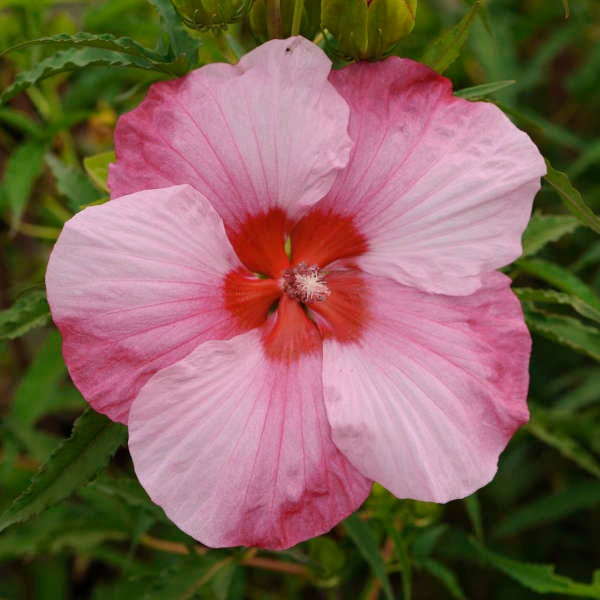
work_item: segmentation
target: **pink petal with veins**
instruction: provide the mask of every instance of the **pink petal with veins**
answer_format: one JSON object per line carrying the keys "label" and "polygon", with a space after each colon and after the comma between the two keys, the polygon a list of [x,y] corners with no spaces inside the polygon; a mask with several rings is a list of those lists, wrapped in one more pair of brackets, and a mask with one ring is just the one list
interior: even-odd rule
{"label": "pink petal with veins", "polygon": [[321,382],[321,353],[319,347],[288,362],[272,360],[263,349],[260,329],[255,329],[230,340],[206,342],[182,361],[158,373],[146,384],[133,404],[129,424],[129,444],[137,475],[151,497],[182,530],[207,545],[214,547],[245,545],[274,549],[284,549],[308,538],[326,532],[360,506],[370,491],[371,483],[355,469],[333,444],[323,402]]}
{"label": "pink petal with veins", "polygon": [[364,270],[430,292],[457,295],[470,294],[480,287],[483,273],[508,264],[521,254],[520,238],[529,218],[534,196],[540,186],[540,177],[545,174],[545,164],[537,149],[526,134],[516,128],[496,106],[483,102],[471,102],[451,96],[451,82],[425,66],[407,59],[392,57],[380,63],[359,63],[331,73],[330,79],[351,107],[350,132],[354,145],[348,167],[339,174],[330,193],[315,209],[352,217],[356,229],[367,239],[368,249],[356,262]]}
{"label": "pink petal with veins", "polygon": [[277,208],[283,209],[289,218],[295,219],[327,193],[338,170],[346,166],[351,144],[347,131],[349,108],[328,80],[331,62],[319,48],[304,38],[298,37],[285,40],[272,40],[244,56],[237,65],[209,64],[179,79],[153,84],[143,102],[135,109],[119,119],[115,133],[116,163],[110,166],[109,184],[113,197],[140,190],[184,183],[192,185],[208,198],[223,219],[229,232],[236,232],[248,215],[262,214]]}
{"label": "pink petal with veins", "polygon": [[380,277],[365,277],[371,319],[356,342],[348,344],[333,337],[325,338],[323,350],[323,379],[325,402],[335,444],[365,476],[378,481],[398,497],[439,502],[465,497],[490,481],[496,472],[498,457],[517,428],[528,420],[527,395],[530,340],[519,302],[510,289],[510,280],[499,272],[485,275],[483,288],[468,297],[452,297],[427,294]]}
{"label": "pink petal with veins", "polygon": [[164,189],[144,191],[84,210],[67,222],[50,257],[46,277],[47,292],[53,318],[63,337],[63,354],[74,382],[92,406],[112,419],[126,423],[131,402],[148,379],[157,371],[179,360],[206,339],[230,337],[240,332],[225,305],[224,280],[226,273],[242,268],[225,234],[223,223],[210,204],[200,193],[187,185]]}

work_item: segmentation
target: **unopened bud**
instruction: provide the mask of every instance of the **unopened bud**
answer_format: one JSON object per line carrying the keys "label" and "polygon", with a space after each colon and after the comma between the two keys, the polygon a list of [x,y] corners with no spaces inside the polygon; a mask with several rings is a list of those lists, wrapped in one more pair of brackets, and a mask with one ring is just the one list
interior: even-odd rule
{"label": "unopened bud", "polygon": [[[267,12],[267,0],[255,0],[254,4],[250,12],[249,19],[252,32],[258,41],[263,42],[274,37],[274,32],[269,31]],[[304,0],[300,30],[298,33],[311,40],[320,30],[320,0]],[[281,37],[285,38],[289,37],[291,33],[295,0],[280,0],[281,22]]]}
{"label": "unopened bud", "polygon": [[381,58],[388,54],[398,42],[412,30],[415,20],[417,0],[322,0],[321,25],[335,38],[339,53],[346,58],[355,59],[374,59]]}
{"label": "unopened bud", "polygon": [[236,22],[240,20],[247,14],[251,7],[253,0],[172,0],[173,5],[186,25],[192,29],[203,30],[214,28],[223,28],[228,24]]}

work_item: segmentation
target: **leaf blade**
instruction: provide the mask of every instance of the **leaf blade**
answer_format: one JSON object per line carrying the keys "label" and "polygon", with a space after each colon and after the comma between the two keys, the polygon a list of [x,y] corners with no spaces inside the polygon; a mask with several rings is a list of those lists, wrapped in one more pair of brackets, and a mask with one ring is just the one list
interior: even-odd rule
{"label": "leaf blade", "polygon": [[394,600],[394,596],[389,579],[387,575],[386,568],[374,536],[368,524],[359,519],[356,515],[352,515],[344,521],[344,527],[350,537],[354,542],[361,553],[371,568],[374,574],[380,580],[385,596],[390,600]]}
{"label": "leaf blade", "polygon": [[97,187],[108,193],[110,191],[107,185],[108,173],[109,164],[116,161],[116,156],[114,151],[110,151],[86,157],[83,160],[84,167],[89,176]]}
{"label": "leaf blade", "polygon": [[42,290],[31,290],[20,296],[10,308],[0,311],[0,339],[13,339],[21,336],[33,329],[46,325],[50,319],[50,313],[48,304],[46,300],[46,293]]}
{"label": "leaf blade", "polygon": [[71,436],[58,447],[36,474],[27,489],[23,491],[0,517],[0,532],[11,525],[28,519],[69,496],[78,486],[88,482],[105,465],[116,450],[126,439],[126,430],[124,426],[114,422],[88,408],[75,423]]}
{"label": "leaf blade", "polygon": [[144,58],[96,48],[84,48],[80,49],[72,49],[59,52],[41,61],[29,70],[20,72],[13,83],[0,95],[0,104],[5,103],[9,100],[28,87],[56,74],[83,69],[92,66],[112,66],[129,67],[166,73],[170,73],[169,66],[158,63],[154,63]]}
{"label": "leaf blade", "polygon": [[475,1],[470,9],[459,22],[459,23],[436,39],[428,48],[420,61],[441,74],[457,59],[464,44],[468,36],[469,31],[481,7],[481,1]]}
{"label": "leaf blade", "polygon": [[493,93],[514,85],[517,80],[503,80],[501,81],[492,82],[485,84],[483,84],[462,89],[454,92],[454,95],[461,98],[474,101],[482,99]]}
{"label": "leaf blade", "polygon": [[539,213],[535,213],[532,217],[523,235],[523,256],[527,256],[535,254],[549,243],[559,240],[563,236],[571,233],[581,225],[580,221],[576,217],[568,215],[552,215]]}
{"label": "leaf blade", "polygon": [[555,189],[570,212],[576,216],[582,223],[597,233],[600,233],[600,219],[584,201],[580,193],[571,183],[566,173],[554,169],[548,160],[546,159],[547,173],[544,179],[548,183]]}
{"label": "leaf blade", "polygon": [[79,32],[72,35],[63,33],[52,36],[48,36],[22,42],[8,48],[0,52],[0,57],[12,51],[34,46],[48,46],[62,48],[77,48],[90,47],[116,51],[135,56],[142,57],[157,61],[163,60],[162,56],[153,50],[145,47],[129,37],[120,37],[107,33],[96,34],[85,32]]}

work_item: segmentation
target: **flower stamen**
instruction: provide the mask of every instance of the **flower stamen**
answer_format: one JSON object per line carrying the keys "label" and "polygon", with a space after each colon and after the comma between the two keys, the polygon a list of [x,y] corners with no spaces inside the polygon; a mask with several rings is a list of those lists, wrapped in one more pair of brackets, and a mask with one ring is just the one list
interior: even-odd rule
{"label": "flower stamen", "polygon": [[282,277],[282,286],[283,292],[291,298],[303,303],[308,304],[325,301],[329,297],[331,293],[324,276],[317,265],[308,266],[306,263],[302,262],[296,266],[285,270]]}

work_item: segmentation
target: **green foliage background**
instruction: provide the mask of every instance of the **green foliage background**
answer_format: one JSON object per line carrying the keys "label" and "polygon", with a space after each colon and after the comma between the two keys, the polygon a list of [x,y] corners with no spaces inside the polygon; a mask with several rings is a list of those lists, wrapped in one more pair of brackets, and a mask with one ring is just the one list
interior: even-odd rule
{"label": "green foliage background", "polygon": [[64,221],[85,205],[106,200],[105,177],[117,115],[137,105],[151,81],[176,76],[205,61],[234,60],[257,43],[245,21],[222,32],[186,33],[165,0],[110,0],[106,1],[0,0],[0,50],[38,38],[59,36],[0,56],[0,219],[0,599],[135,599],[139,598],[296,599],[413,598],[528,599],[542,596],[600,598],[600,501],[600,222],[592,211],[600,209],[600,3],[590,0],[567,3],[556,0],[490,0],[484,3],[447,0],[420,0],[415,30],[393,51],[400,55],[423,60],[451,78],[463,97],[494,101],[534,139],[552,166],[535,203],[535,213],[524,239],[525,256],[507,269],[522,302],[534,339],[530,390],[531,422],[517,433],[504,453],[496,480],[472,497],[443,506],[397,500],[377,485],[363,509],[327,535],[278,554],[250,549],[206,550],[175,528],[149,500],[133,475],[124,428],[89,410],[69,380],[60,352],[60,337],[51,324],[42,284],[48,255]]}

